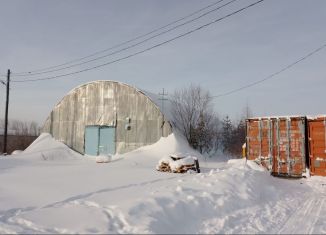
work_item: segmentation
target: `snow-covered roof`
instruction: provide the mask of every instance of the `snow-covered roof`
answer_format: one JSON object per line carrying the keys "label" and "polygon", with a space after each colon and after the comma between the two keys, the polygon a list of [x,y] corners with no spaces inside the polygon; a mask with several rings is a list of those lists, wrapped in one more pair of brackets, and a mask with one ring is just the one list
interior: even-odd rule
{"label": "snow-covered roof", "polygon": [[282,115],[276,116],[277,115],[273,116],[267,116],[255,117],[247,118],[248,120],[265,119],[286,119],[297,118],[306,117],[306,115]]}
{"label": "snow-covered roof", "polygon": [[311,120],[313,119],[322,118],[326,118],[326,114],[319,114],[317,115],[287,115],[271,116],[267,116],[255,117],[247,118],[247,120],[257,120],[266,119],[285,119],[302,118],[306,118]]}
{"label": "snow-covered roof", "polygon": [[307,118],[311,120],[317,119],[320,118],[326,118],[326,114],[320,114],[318,115],[313,115],[315,116],[309,115],[307,115]]}

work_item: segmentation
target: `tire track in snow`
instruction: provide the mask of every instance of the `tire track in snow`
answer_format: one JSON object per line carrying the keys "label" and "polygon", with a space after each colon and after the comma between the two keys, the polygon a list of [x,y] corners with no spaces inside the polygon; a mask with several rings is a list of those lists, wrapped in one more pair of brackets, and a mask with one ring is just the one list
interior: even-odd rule
{"label": "tire track in snow", "polygon": [[[320,218],[321,213],[323,206],[324,208],[325,202],[324,204],[325,200],[325,197],[323,197],[321,204],[318,209],[314,222],[312,223],[313,227],[312,225],[311,228],[309,230],[309,234],[312,234],[315,227],[315,226]],[[324,227],[325,225],[325,219],[324,221],[322,217],[321,219],[323,220]]]}
{"label": "tire track in snow", "polygon": [[281,228],[278,232],[278,234],[310,234],[312,233],[317,222],[320,217],[321,212],[325,202],[326,198],[324,195],[319,197],[309,197],[305,198],[305,202],[299,207],[286,217],[290,218],[283,224]]}
{"label": "tire track in snow", "polygon": [[111,208],[103,206],[103,207],[95,203],[91,203],[85,200],[93,195],[126,189],[128,188],[135,187],[145,186],[157,183],[163,181],[175,180],[176,178],[180,178],[180,175],[166,178],[160,178],[153,180],[137,183],[120,186],[118,187],[106,188],[95,191],[70,197],[63,200],[39,207],[13,208],[9,210],[5,211],[0,211],[0,232],[6,233],[13,230],[19,233],[73,233],[65,229],[53,228],[47,228],[36,224],[22,217],[30,212],[40,211],[43,209],[61,207],[63,207],[72,203],[78,204],[83,206],[97,208],[107,217],[108,221],[108,231],[115,233],[136,233],[136,231],[133,231],[122,214],[115,211]]}
{"label": "tire track in snow", "polygon": [[110,188],[106,188],[92,192],[82,194],[74,196],[67,198],[64,200],[49,204],[42,207],[43,208],[49,208],[54,207],[58,205],[68,203],[72,201],[84,199],[88,198],[94,195],[110,192],[115,191],[126,189],[134,187],[146,186],[147,185],[153,184],[170,180],[173,180],[180,177],[176,176],[172,176],[174,177],[165,178],[161,178],[149,181],[147,181],[139,183],[135,183],[121,186],[117,187]]}
{"label": "tire track in snow", "polygon": [[0,233],[10,233],[8,234],[17,233],[50,233],[55,234],[61,232],[66,233],[69,231],[61,231],[54,228],[44,228],[41,226],[39,226],[32,222],[22,217],[23,214],[33,211],[37,209],[36,207],[28,207],[24,208],[15,208],[5,211],[0,211]]}
{"label": "tire track in snow", "polygon": [[106,233],[121,233],[126,234],[137,233],[137,231],[130,226],[130,225],[127,221],[122,213],[118,210],[116,206],[103,206],[95,202],[91,201],[83,201],[77,200],[75,201],[70,202],[67,204],[82,206],[95,209],[100,211],[107,219],[107,231],[101,231],[99,232]]}

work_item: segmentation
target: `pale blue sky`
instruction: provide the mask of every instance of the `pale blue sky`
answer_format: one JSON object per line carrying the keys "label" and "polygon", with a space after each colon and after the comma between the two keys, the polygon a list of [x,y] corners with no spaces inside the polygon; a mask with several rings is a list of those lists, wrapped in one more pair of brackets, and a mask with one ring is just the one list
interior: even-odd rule
{"label": "pale blue sky", "polygon": [[[12,83],[9,118],[32,121],[43,122],[56,103],[69,91],[80,84],[94,80],[114,80],[124,82],[155,93],[160,92],[164,86],[170,95],[174,90],[186,87],[190,84],[199,84],[213,95],[217,95],[263,78],[277,71],[326,43],[326,0],[265,0],[264,2],[245,11],[190,35],[142,54],[109,66],[60,79],[29,83]],[[132,1],[102,1],[97,0],[61,1],[25,0],[27,1],[0,0],[0,74],[5,74],[8,68],[15,72],[32,70],[58,64],[91,54],[96,51],[105,49],[157,28],[208,5],[216,1],[171,0],[151,1],[136,0]],[[280,75],[274,79],[237,93],[214,100],[215,111],[222,117],[228,113],[233,119],[239,118],[247,102],[256,116],[300,114],[318,114],[325,113],[326,63],[326,49]],[[251,0],[240,0],[191,24],[121,54],[91,64],[103,63],[129,54],[153,45],[218,18],[255,1]],[[0,86],[0,118],[4,118],[5,92],[4,86]],[[70,72],[86,67],[81,66],[64,72]]]}

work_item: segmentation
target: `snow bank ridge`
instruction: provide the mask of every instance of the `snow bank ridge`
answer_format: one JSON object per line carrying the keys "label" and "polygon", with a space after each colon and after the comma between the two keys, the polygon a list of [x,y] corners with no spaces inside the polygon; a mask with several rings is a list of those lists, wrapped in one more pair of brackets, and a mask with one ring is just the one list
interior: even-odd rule
{"label": "snow bank ridge", "polygon": [[69,147],[64,144],[53,139],[51,135],[47,133],[42,133],[27,149],[18,155],[24,155],[29,158],[31,159],[51,161],[61,160],[76,159],[81,157],[82,156],[69,148]]}

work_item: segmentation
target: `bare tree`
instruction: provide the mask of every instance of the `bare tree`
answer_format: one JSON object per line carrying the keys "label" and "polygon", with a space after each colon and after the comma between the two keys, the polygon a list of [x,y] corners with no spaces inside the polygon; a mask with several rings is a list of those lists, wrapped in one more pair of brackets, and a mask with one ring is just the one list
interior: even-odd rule
{"label": "bare tree", "polygon": [[216,145],[216,140],[218,137],[218,123],[218,119],[211,107],[211,102],[212,100],[208,91],[204,91],[200,86],[191,85],[190,87],[180,90],[175,91],[171,101],[172,103],[172,112],[174,120],[173,121],[175,126],[186,138],[191,146],[198,150],[202,153],[211,151]]}
{"label": "bare tree", "polygon": [[[40,128],[36,122],[31,122],[16,120],[10,120],[8,123],[8,128],[12,134],[19,136],[38,136],[40,133]],[[4,129],[4,120],[2,119],[0,119],[0,129]]]}
{"label": "bare tree", "polygon": [[29,135],[34,136],[38,136],[40,133],[40,128],[37,123],[32,121],[32,122],[29,123]]}
{"label": "bare tree", "polygon": [[[9,130],[8,134],[7,151],[9,154],[14,150],[23,150],[27,148],[37,137],[40,133],[40,129],[37,123],[35,122],[30,122],[15,120],[10,120],[8,124],[8,128]],[[2,152],[3,148],[3,138],[0,138],[0,153]],[[4,123],[3,119],[0,119],[0,129],[4,129]]]}

